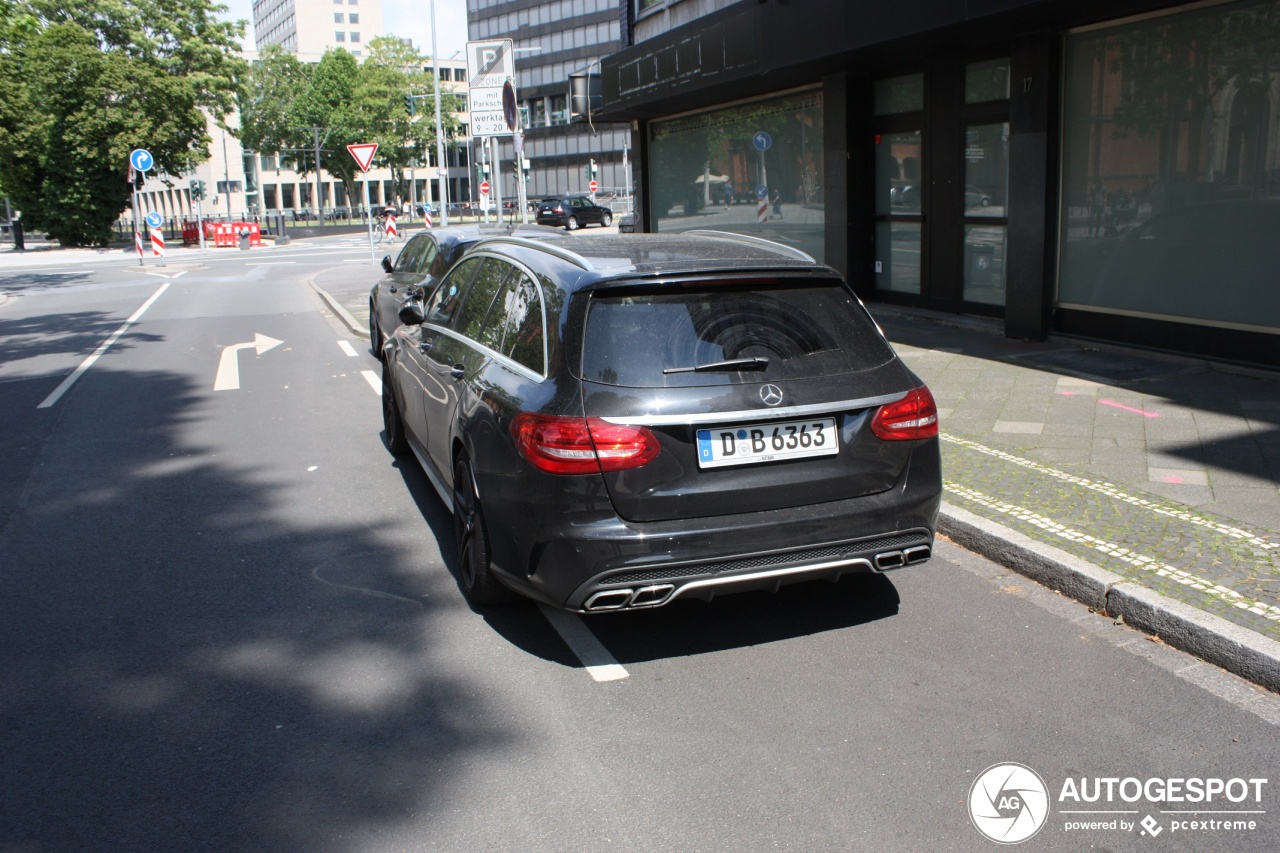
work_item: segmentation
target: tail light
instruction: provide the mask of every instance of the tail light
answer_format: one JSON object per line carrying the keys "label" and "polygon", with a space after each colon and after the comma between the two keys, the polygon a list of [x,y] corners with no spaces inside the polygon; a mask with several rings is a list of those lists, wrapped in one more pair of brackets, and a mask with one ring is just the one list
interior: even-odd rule
{"label": "tail light", "polygon": [[661,450],[656,436],[647,428],[612,424],[599,418],[561,417],[523,413],[513,420],[511,430],[517,446],[524,457],[539,470],[555,474],[588,474],[637,468],[653,460]]}
{"label": "tail light", "polygon": [[882,406],[871,419],[870,428],[875,435],[884,440],[893,441],[922,439],[937,436],[939,432],[938,416],[935,400],[927,387],[922,386],[911,391],[902,400]]}

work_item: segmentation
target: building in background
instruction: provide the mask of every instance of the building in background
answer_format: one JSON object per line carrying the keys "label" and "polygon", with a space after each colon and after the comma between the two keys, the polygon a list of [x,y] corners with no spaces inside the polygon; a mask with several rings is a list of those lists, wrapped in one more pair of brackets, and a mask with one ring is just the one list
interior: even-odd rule
{"label": "building in background", "polygon": [[268,45],[277,44],[307,61],[317,61],[327,49],[343,47],[357,57],[361,57],[364,42],[384,32],[381,0],[255,0],[253,7],[253,25],[256,49],[260,51]]}
{"label": "building in background", "polygon": [[[598,78],[601,59],[619,49],[620,26],[618,0],[467,0],[468,28],[470,41],[490,41],[511,38],[515,44],[515,86],[525,135],[524,158],[529,161],[527,192],[529,200],[560,193],[588,193],[593,160],[599,197],[622,197],[629,184],[624,169],[624,150],[632,142],[628,123],[606,123],[584,115],[580,121],[570,121],[569,80],[573,74]],[[500,190],[503,200],[518,198],[518,183],[512,138],[497,137],[498,158],[503,168]],[[477,151],[473,162],[492,161],[493,155]]]}
{"label": "building in background", "polygon": [[1035,340],[1057,332],[1243,361],[1280,365],[1280,2],[1273,0],[1179,4],[1163,0],[1011,0],[886,3],[875,0],[616,0],[611,14],[624,22],[622,49],[602,61],[602,119],[634,122],[644,181],[640,226],[649,232],[709,228],[762,235],[795,245],[842,271],[865,299],[1002,318],[1007,335]]}

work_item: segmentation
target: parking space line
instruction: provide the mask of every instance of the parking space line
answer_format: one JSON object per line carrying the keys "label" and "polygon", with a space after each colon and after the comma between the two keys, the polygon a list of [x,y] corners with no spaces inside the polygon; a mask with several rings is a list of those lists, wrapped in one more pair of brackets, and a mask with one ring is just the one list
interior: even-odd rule
{"label": "parking space line", "polygon": [[594,680],[598,682],[616,681],[630,677],[628,671],[618,663],[578,616],[540,603],[539,607],[550,623]]}
{"label": "parking space line", "polygon": [[134,324],[168,288],[171,284],[167,281],[131,316],[68,376],[63,381],[37,408],[42,409],[52,407],[79,378]]}
{"label": "parking space line", "polygon": [[348,357],[356,357],[358,354],[349,341],[343,340],[338,340],[338,345]]}
{"label": "parking space line", "polygon": [[374,371],[368,370],[363,370],[360,374],[364,377],[375,393],[381,396],[382,392],[382,386],[380,378]]}

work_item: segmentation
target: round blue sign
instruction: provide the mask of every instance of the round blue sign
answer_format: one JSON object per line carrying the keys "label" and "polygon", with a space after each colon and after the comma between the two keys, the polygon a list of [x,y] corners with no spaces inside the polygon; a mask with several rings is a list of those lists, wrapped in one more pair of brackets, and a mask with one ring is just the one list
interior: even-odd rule
{"label": "round blue sign", "polygon": [[152,212],[147,214],[146,219],[146,223],[153,228],[160,228],[163,224],[163,218],[158,212]]}
{"label": "round blue sign", "polygon": [[764,151],[768,150],[771,146],[772,142],[770,134],[762,131],[755,134],[753,138],[753,142],[754,146],[757,150]]}
{"label": "round blue sign", "polygon": [[132,151],[128,160],[135,170],[142,172],[150,171],[154,164],[154,160],[150,152],[145,149],[140,148]]}
{"label": "round blue sign", "polygon": [[758,199],[763,199],[767,198],[768,194],[768,189],[766,185],[760,184],[755,189],[755,193]]}

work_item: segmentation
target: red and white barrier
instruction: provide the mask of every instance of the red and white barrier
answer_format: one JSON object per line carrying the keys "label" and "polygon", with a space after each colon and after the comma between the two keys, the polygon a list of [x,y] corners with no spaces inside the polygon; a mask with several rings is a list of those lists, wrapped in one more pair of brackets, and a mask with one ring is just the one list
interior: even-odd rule
{"label": "red and white barrier", "polygon": [[388,215],[386,218],[386,237],[389,241],[398,237],[398,232],[396,224],[396,218],[392,215]]}
{"label": "red and white barrier", "polygon": [[140,231],[135,230],[135,246],[137,254],[140,260],[144,257],[144,253],[142,237]]}
{"label": "red and white barrier", "polygon": [[165,243],[162,229],[150,228],[150,238],[152,246],[152,253],[154,257],[165,257]]}
{"label": "red and white barrier", "polygon": [[761,198],[758,202],[757,214],[759,223],[764,223],[768,221],[768,202],[767,198]]}
{"label": "red and white barrier", "polygon": [[429,210],[424,210],[424,227],[429,229],[433,227],[432,217]]}

